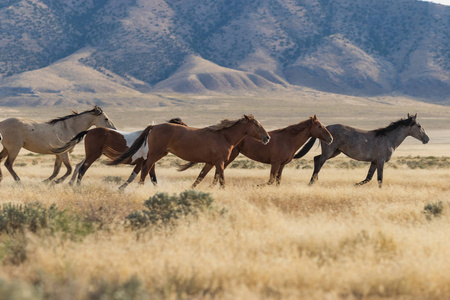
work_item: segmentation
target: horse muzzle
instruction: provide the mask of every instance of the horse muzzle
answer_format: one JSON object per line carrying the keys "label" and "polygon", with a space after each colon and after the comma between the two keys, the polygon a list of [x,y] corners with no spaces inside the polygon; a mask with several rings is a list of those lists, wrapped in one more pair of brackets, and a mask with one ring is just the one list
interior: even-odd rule
{"label": "horse muzzle", "polygon": [[262,139],[262,143],[265,145],[267,145],[268,144],[270,140],[270,136],[268,135],[267,135]]}
{"label": "horse muzzle", "polygon": [[333,137],[331,136],[326,140],[328,141],[326,141],[329,146],[333,141]]}
{"label": "horse muzzle", "polygon": [[422,138],[422,142],[423,144],[427,144],[429,141],[430,140],[428,136],[426,136]]}

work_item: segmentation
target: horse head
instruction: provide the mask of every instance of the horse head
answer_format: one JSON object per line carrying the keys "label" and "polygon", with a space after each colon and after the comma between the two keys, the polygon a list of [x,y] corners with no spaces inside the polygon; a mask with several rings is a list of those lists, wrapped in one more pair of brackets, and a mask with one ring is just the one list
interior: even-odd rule
{"label": "horse head", "polygon": [[311,117],[311,127],[310,131],[313,138],[317,138],[327,143],[327,144],[331,144],[333,142],[333,138],[331,134],[324,125],[320,122],[316,116],[315,114],[314,117]]}
{"label": "horse head", "polygon": [[113,129],[117,129],[115,125],[103,111],[99,106],[94,106],[92,112],[95,117],[94,118],[92,124],[93,125],[97,127],[104,127]]}
{"label": "horse head", "polygon": [[411,119],[411,124],[410,135],[415,138],[421,141],[422,141],[423,144],[427,144],[429,142],[429,138],[425,131],[425,130],[417,121],[417,113],[413,116],[408,114],[408,119]]}
{"label": "horse head", "polygon": [[269,135],[259,121],[256,120],[253,115],[244,115],[243,120],[249,124],[248,131],[248,135],[260,141],[265,145],[269,143],[270,139]]}

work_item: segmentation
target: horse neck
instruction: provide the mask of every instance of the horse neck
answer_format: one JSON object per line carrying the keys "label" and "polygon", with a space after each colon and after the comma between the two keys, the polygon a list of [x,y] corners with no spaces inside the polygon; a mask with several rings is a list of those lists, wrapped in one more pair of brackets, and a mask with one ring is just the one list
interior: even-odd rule
{"label": "horse neck", "polygon": [[230,127],[221,130],[221,131],[229,143],[234,146],[238,144],[246,135],[245,130],[246,132],[246,124],[247,123],[239,122]]}
{"label": "horse neck", "polygon": [[296,125],[297,133],[296,131],[294,141],[297,148],[298,149],[310,136],[311,138],[311,131],[312,119],[308,119],[308,120],[300,122],[300,123]]}
{"label": "horse neck", "polygon": [[88,129],[92,126],[95,116],[89,113],[81,114],[68,119],[63,121],[57,122],[54,126],[60,129],[61,133],[59,134],[60,138],[70,138],[82,131],[84,131]]}
{"label": "horse neck", "polygon": [[390,142],[391,146],[395,149],[404,141],[406,137],[410,135],[409,128],[408,126],[403,126],[393,130],[390,132],[386,133],[387,140]]}

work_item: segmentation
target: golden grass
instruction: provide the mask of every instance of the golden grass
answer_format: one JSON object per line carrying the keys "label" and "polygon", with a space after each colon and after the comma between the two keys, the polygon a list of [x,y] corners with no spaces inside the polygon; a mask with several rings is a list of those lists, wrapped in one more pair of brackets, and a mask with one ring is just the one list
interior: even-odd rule
{"label": "golden grass", "polygon": [[[148,180],[146,186],[131,185],[123,193],[117,190],[118,184],[106,181],[106,176],[120,176],[125,180],[131,171],[129,166],[111,167],[97,163],[87,172],[81,187],[72,188],[66,184],[51,186],[40,183],[51,170],[53,162],[50,156],[22,156],[17,160],[27,164],[16,168],[24,183],[17,186],[7,174],[0,186],[0,202],[28,203],[38,201],[46,206],[56,203],[58,207],[78,214],[101,228],[81,240],[73,241],[49,234],[26,234],[26,261],[16,265],[5,263],[0,269],[0,291],[18,299],[92,299],[102,297],[118,299],[364,299],[448,299],[450,292],[450,230],[450,168],[411,169],[396,160],[386,168],[383,188],[379,190],[376,180],[362,187],[352,186],[366,176],[367,167],[343,168],[344,159],[338,159],[322,170],[319,181],[312,187],[306,185],[313,170],[296,168],[295,164],[285,170],[281,186],[256,187],[268,180],[268,169],[227,169],[226,174],[227,188],[210,187],[211,173],[197,189],[210,193],[217,209],[226,208],[226,214],[202,214],[197,218],[182,219],[174,228],[131,231],[124,223],[125,217],[134,211],[143,209],[143,202],[157,192],[179,193],[187,189],[197,176],[198,168],[176,173],[170,158],[157,167],[159,185],[154,188]],[[428,219],[423,212],[426,204],[440,202],[444,204],[442,215]]]}

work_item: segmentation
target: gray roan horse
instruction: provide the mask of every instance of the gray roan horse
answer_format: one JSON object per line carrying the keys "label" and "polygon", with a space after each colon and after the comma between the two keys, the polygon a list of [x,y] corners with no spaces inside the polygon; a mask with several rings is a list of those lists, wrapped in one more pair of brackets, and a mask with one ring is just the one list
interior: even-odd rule
{"label": "gray roan horse", "polygon": [[[324,163],[329,159],[343,153],[351,158],[361,161],[367,161],[371,163],[366,179],[356,184],[361,185],[369,182],[372,178],[376,169],[378,179],[379,187],[382,186],[384,164],[389,161],[394,151],[404,140],[407,136],[411,136],[421,141],[425,144],[429,142],[429,138],[420,124],[416,122],[417,114],[411,117],[408,113],[408,117],[392,123],[387,127],[369,131],[358,129],[348,126],[337,124],[327,126],[328,131],[333,135],[333,142],[329,145],[321,141],[322,154],[314,157],[314,170],[310,182],[312,185],[318,178],[318,174]],[[315,138],[311,138],[309,142],[293,157],[296,158],[301,158],[309,151],[315,142]]]}
{"label": "gray roan horse", "polygon": [[[99,106],[95,106],[92,110],[85,111],[81,113],[75,113],[46,122],[37,122],[33,120],[21,118],[10,118],[0,122],[0,131],[3,137],[2,143],[4,148],[0,153],[0,163],[6,157],[5,166],[16,181],[20,181],[20,179],[13,169],[13,164],[22,147],[32,152],[43,154],[54,154],[51,150],[52,145],[61,145],[80,132],[86,130],[92,126],[115,128],[114,124],[102,110]],[[66,166],[67,172],[55,182],[60,184],[72,171],[69,155],[69,151],[56,155],[53,174],[44,181],[49,181],[56,177],[60,170],[62,162]],[[2,173],[0,168],[0,182],[2,179]]]}

